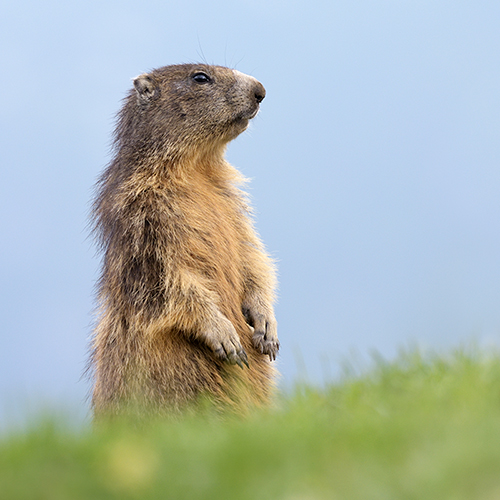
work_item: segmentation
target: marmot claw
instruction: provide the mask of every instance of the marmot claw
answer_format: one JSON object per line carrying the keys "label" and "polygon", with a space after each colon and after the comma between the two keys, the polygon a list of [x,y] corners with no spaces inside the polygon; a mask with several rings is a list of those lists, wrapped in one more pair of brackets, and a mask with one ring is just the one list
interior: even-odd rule
{"label": "marmot claw", "polygon": [[249,367],[248,358],[246,353],[243,348],[242,348],[236,352],[235,350],[231,350],[227,353],[223,345],[222,346],[214,351],[217,356],[222,360],[227,362],[230,364],[237,364],[240,368],[244,368],[243,364]]}
{"label": "marmot claw", "polygon": [[260,332],[256,332],[258,333],[254,333],[252,340],[255,348],[262,354],[268,354],[270,361],[275,361],[279,350],[280,345],[278,340],[268,340],[267,335]]}

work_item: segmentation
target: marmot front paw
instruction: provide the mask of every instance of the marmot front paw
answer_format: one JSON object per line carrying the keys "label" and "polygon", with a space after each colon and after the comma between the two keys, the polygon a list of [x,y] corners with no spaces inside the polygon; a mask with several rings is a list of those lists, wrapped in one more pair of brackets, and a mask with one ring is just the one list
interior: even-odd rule
{"label": "marmot front paw", "polygon": [[254,347],[262,354],[267,354],[272,362],[276,359],[280,346],[277,334],[277,322],[272,313],[265,314],[257,312],[252,309],[243,310],[247,322],[254,330],[252,339]]}
{"label": "marmot front paw", "polygon": [[242,368],[244,363],[248,367],[249,367],[247,355],[240,342],[237,332],[231,322],[226,318],[219,318],[217,326],[209,333],[205,334],[205,341],[210,348],[214,351],[218,358],[231,364],[236,364]]}

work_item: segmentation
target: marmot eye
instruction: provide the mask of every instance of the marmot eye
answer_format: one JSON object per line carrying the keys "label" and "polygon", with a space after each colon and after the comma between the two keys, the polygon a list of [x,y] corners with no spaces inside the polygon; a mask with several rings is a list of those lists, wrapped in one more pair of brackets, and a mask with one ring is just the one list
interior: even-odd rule
{"label": "marmot eye", "polygon": [[192,79],[198,83],[208,83],[212,80],[211,79],[207,74],[202,72],[197,72],[199,73],[195,73],[192,77]]}

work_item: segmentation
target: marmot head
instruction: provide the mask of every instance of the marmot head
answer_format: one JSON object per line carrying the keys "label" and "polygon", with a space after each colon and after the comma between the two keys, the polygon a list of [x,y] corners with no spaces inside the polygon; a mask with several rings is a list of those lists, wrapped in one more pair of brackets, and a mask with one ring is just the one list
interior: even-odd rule
{"label": "marmot head", "polygon": [[152,148],[161,156],[179,158],[195,151],[218,148],[233,139],[247,128],[249,120],[257,114],[260,102],[265,98],[265,90],[262,84],[252,77],[225,67],[200,64],[188,64],[162,67],[134,78],[134,89],[129,93],[119,118],[116,134],[117,145],[137,149]]}

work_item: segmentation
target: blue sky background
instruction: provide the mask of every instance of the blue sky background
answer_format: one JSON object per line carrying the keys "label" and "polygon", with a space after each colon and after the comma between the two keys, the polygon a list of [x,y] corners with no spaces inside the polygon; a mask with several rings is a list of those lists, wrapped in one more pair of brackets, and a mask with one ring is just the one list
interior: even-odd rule
{"label": "blue sky background", "polygon": [[500,3],[494,1],[358,0],[299,1],[261,0],[70,2],[17,0],[0,7],[1,172],[0,195],[1,230],[0,416],[41,401],[61,402],[85,413],[88,382],[82,379],[92,321],[93,285],[100,265],[85,227],[94,181],[107,162],[114,117],[134,75],[165,64],[201,61],[232,66],[261,80],[268,94],[250,130],[230,144],[227,158],[248,177],[259,231],[280,269],[280,295],[277,311],[282,348],[279,364],[283,383],[292,383],[303,363],[315,383],[338,371],[339,362],[355,350],[362,358],[374,348],[389,358],[402,346],[416,344],[438,349],[450,348],[475,338],[480,344],[499,345],[500,333]]}

